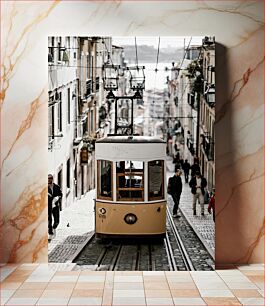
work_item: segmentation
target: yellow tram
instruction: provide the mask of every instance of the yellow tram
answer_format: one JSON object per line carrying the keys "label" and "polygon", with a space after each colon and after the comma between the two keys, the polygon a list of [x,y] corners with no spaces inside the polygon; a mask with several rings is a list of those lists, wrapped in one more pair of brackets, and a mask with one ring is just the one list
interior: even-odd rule
{"label": "yellow tram", "polygon": [[166,180],[166,142],[160,138],[130,135],[132,136],[111,135],[97,141],[95,146],[96,168],[97,177],[96,182],[95,218],[96,224],[95,229],[97,237],[120,236],[140,237],[145,236],[159,236],[164,237],[166,232],[166,207],[167,203]]}

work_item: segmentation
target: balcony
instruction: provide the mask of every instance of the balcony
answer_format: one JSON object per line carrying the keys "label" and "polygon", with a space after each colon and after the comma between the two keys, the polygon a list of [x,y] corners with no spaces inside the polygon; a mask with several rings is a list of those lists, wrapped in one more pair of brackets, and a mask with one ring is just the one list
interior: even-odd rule
{"label": "balcony", "polygon": [[212,138],[213,137],[208,136],[204,136],[201,144],[202,146],[202,148],[209,162],[214,160],[214,142]]}

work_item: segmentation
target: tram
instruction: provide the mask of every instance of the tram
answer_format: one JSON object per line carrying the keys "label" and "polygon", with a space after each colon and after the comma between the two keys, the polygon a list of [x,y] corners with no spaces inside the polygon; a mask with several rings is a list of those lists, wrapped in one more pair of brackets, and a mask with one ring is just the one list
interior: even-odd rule
{"label": "tram", "polygon": [[127,136],[119,135],[110,135],[96,141],[95,147],[96,169],[96,188],[95,211],[95,228],[96,236],[101,238],[112,237],[149,237],[153,236],[158,237],[165,237],[166,229],[166,207],[167,203],[166,180],[166,142],[159,138],[148,136],[141,136],[131,135]]}

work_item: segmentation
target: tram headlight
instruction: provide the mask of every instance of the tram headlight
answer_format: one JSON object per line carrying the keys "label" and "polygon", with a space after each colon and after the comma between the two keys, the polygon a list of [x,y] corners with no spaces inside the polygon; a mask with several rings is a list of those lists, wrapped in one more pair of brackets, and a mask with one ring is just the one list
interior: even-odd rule
{"label": "tram headlight", "polygon": [[135,224],[137,221],[137,216],[131,213],[130,213],[126,215],[125,214],[124,220],[126,223],[132,225],[130,224]]}
{"label": "tram headlight", "polygon": [[98,210],[99,214],[105,215],[104,214],[106,213],[106,209],[102,207],[103,208],[99,208]]}

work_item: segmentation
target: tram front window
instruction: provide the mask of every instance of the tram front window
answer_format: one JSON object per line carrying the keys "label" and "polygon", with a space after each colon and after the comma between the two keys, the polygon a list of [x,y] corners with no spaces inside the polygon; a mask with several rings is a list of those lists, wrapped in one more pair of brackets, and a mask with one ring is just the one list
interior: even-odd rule
{"label": "tram front window", "polygon": [[116,163],[116,167],[117,179],[116,178],[117,186],[117,201],[144,201],[144,185],[143,181],[144,177],[144,163],[140,161],[121,161]]}
{"label": "tram front window", "polygon": [[99,186],[98,191],[98,196],[99,198],[103,198],[112,199],[112,161],[100,160],[98,162],[98,179],[99,177],[98,186]]}
{"label": "tram front window", "polygon": [[148,162],[148,178],[149,176],[148,183],[148,199],[150,200],[154,200],[163,199],[164,197],[164,161],[162,160],[154,160],[156,161],[152,161]]}

